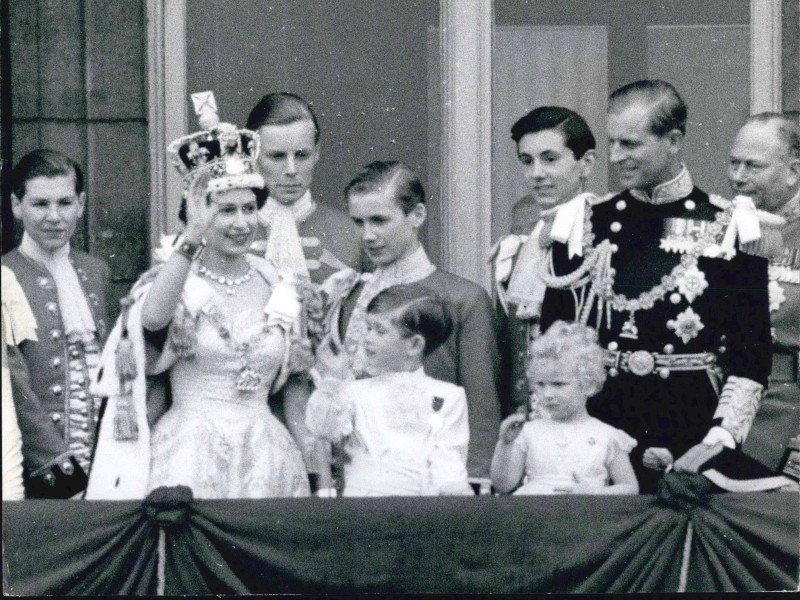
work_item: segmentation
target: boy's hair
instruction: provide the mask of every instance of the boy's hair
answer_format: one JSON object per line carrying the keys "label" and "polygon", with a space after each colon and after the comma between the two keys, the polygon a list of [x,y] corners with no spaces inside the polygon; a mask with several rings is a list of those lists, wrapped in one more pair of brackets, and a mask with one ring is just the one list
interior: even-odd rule
{"label": "boy's hair", "polygon": [[602,348],[598,344],[596,331],[586,326],[575,323],[567,323],[563,321],[555,321],[546,331],[532,342],[529,351],[529,358],[527,372],[529,380],[535,375],[537,366],[544,362],[563,362],[571,359],[576,365],[577,377],[583,387],[589,391],[590,396],[600,391],[606,379],[606,371],[604,365],[604,354]]}
{"label": "boy's hair", "polygon": [[653,135],[661,137],[676,129],[685,135],[687,118],[687,106],[675,88],[670,84],[661,80],[640,80],[624,85],[613,92],[609,97],[609,112],[619,112],[635,102],[642,102],[650,107],[650,131]]}
{"label": "boy's hair", "polygon": [[318,121],[309,104],[299,96],[291,93],[282,92],[264,95],[250,112],[246,125],[247,129],[255,131],[266,125],[285,125],[301,121],[308,120],[313,123],[315,131],[315,143],[319,143],[320,131]]}
{"label": "boy's hair", "polygon": [[12,170],[12,190],[15,196],[21,200],[26,194],[26,184],[29,180],[39,177],[73,176],[76,196],[82,193],[84,183],[82,170],[77,163],[62,153],[48,149],[38,149],[27,154],[20,159]]}
{"label": "boy's hair", "polygon": [[349,183],[345,189],[344,195],[347,200],[352,193],[373,193],[391,189],[395,201],[407,216],[417,205],[425,203],[425,192],[421,181],[410,167],[400,161],[374,161],[363,168]]}
{"label": "boy's hair", "polygon": [[445,301],[434,292],[420,284],[403,284],[389,287],[377,294],[367,306],[367,314],[373,314],[391,312],[396,310],[400,313],[392,321],[409,336],[420,334],[425,339],[424,357],[431,353],[449,338],[453,328],[453,321]]}
{"label": "boy's hair", "polygon": [[518,144],[525,135],[547,130],[557,130],[563,135],[565,146],[571,150],[576,159],[582,158],[587,151],[596,149],[596,141],[586,121],[577,113],[567,108],[555,106],[542,106],[535,109],[519,119],[511,128],[511,136],[513,141]]}

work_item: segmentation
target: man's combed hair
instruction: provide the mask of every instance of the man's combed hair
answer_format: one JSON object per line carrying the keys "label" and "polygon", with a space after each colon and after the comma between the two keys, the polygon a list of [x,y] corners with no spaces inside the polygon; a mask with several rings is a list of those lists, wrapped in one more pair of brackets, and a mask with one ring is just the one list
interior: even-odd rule
{"label": "man's combed hair", "polygon": [[398,311],[393,323],[409,335],[421,335],[425,340],[424,355],[428,355],[444,343],[452,333],[453,320],[446,302],[434,292],[419,283],[392,286],[381,291],[368,304],[367,313],[376,314]]}
{"label": "man's combed hair", "polygon": [[792,159],[800,159],[800,112],[796,111],[788,111],[783,113],[771,112],[764,112],[753,115],[748,118],[746,123],[776,123],[779,136],[784,144],[788,155]]}
{"label": "man's combed hair", "polygon": [[525,135],[547,130],[557,130],[563,134],[566,146],[572,151],[576,159],[580,159],[589,150],[596,149],[596,141],[587,123],[579,114],[567,108],[555,106],[543,106],[536,108],[518,120],[511,128],[511,136],[513,141],[518,144]]}
{"label": "man's combed hair", "polygon": [[364,167],[348,184],[345,189],[345,198],[349,200],[350,194],[378,193],[388,189],[393,190],[393,197],[406,215],[410,213],[419,203],[425,204],[425,192],[421,181],[411,168],[399,161],[375,161]]}
{"label": "man's combed hair", "polygon": [[685,135],[687,119],[687,106],[675,88],[669,83],[659,80],[641,80],[624,85],[613,92],[609,98],[609,112],[617,112],[636,102],[643,102],[649,105],[651,110],[650,121],[650,130],[652,134],[661,137],[676,129]]}
{"label": "man's combed hair", "polygon": [[26,184],[29,180],[39,177],[73,176],[75,185],[76,196],[83,192],[84,180],[81,168],[74,160],[59,152],[48,149],[38,149],[27,154],[20,159],[12,170],[12,191],[17,198],[22,199],[26,192]]}
{"label": "man's combed hair", "polygon": [[249,114],[246,125],[247,129],[255,131],[266,125],[286,125],[305,120],[309,120],[313,123],[315,130],[315,143],[319,143],[320,129],[317,119],[310,106],[303,98],[291,93],[282,92],[264,95]]}
{"label": "man's combed hair", "polygon": [[576,367],[576,374],[583,387],[592,395],[600,391],[606,379],[603,350],[598,343],[597,332],[593,329],[578,323],[568,323],[560,320],[554,322],[545,332],[531,343],[527,369],[528,379],[533,378],[542,363],[574,363]]}

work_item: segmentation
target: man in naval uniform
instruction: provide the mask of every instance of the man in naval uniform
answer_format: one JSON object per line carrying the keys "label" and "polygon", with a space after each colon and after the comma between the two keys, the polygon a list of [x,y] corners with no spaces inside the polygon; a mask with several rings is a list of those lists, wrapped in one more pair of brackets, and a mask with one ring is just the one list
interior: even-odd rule
{"label": "man in naval uniform", "polygon": [[325,365],[339,357],[351,374],[358,376],[363,368],[363,351],[361,344],[366,328],[365,317],[367,305],[382,290],[393,285],[418,282],[438,294],[449,306],[453,319],[453,332],[446,342],[423,360],[426,375],[462,386],[467,395],[470,436],[467,465],[469,476],[476,478],[487,478],[498,431],[500,412],[497,389],[498,362],[495,324],[490,299],[486,291],[476,284],[437,268],[430,261],[419,240],[419,230],[426,218],[425,192],[417,175],[403,163],[378,161],[366,166],[348,185],[345,192],[351,217],[360,231],[360,239],[369,258],[376,266],[374,273],[360,274],[350,269],[335,274],[322,286],[330,300],[329,321],[330,336],[318,349],[318,361]]}
{"label": "man in naval uniform", "polygon": [[70,247],[70,240],[84,211],[85,195],[80,167],[62,154],[49,150],[37,150],[23,157],[12,171],[12,207],[14,216],[25,226],[21,246],[3,256],[3,265],[11,269],[23,290],[38,324],[37,341],[27,339],[9,350],[13,392],[22,439],[26,496],[37,498],[71,498],[84,490],[92,458],[100,400],[89,393],[89,383],[106,334],[106,290],[109,283],[109,269],[103,261]]}
{"label": "man in naval uniform", "polygon": [[800,434],[800,386],[798,382],[798,355],[800,351],[800,121],[797,116],[763,113],[750,117],[737,134],[731,150],[728,174],[733,193],[750,197],[757,207],[779,218],[775,225],[779,242],[769,248],[761,241],[758,251],[769,258],[769,307],[772,327],[773,353],[769,386],[743,448],[744,452],[773,471],[780,470],[798,480],[800,473],[797,452],[791,461],[790,439]]}
{"label": "man in naval uniform", "polygon": [[653,493],[664,468],[695,472],[725,448],[739,449],[753,421],[770,370],[770,342],[766,259],[737,251],[736,233],[740,242],[753,240],[754,211],[697,189],[679,156],[686,123],[686,107],[675,89],[663,81],[634,81],[610,95],[608,122],[610,162],[627,189],[602,202],[562,216],[561,221],[573,219],[568,243],[552,243],[552,267],[546,276],[548,287],[543,303],[541,325],[543,331],[556,319],[578,320],[597,328],[604,347],[610,376],[603,390],[587,403],[592,415],[631,434],[639,443],[631,455],[642,493]]}

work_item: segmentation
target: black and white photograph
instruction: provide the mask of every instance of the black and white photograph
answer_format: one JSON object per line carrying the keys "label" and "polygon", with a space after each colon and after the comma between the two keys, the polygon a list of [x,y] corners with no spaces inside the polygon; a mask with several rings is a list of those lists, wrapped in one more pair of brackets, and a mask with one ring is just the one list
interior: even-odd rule
{"label": "black and white photograph", "polygon": [[0,0],[0,189],[2,203],[2,525],[4,596],[144,596],[483,594],[735,593],[800,590],[800,0]]}

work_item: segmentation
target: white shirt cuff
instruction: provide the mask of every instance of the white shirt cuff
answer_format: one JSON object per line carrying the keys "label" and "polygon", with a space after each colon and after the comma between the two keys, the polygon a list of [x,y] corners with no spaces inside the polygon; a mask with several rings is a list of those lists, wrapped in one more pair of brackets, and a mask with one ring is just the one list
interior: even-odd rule
{"label": "white shirt cuff", "polygon": [[710,429],[708,433],[702,441],[703,444],[711,446],[719,442],[721,442],[726,447],[732,449],[736,449],[736,443],[732,434],[722,427],[718,426],[715,426]]}

